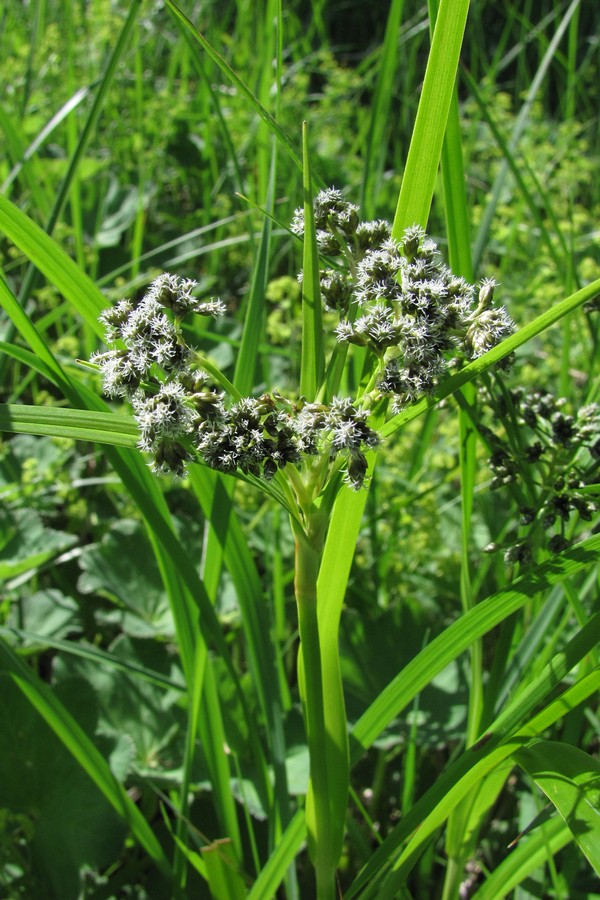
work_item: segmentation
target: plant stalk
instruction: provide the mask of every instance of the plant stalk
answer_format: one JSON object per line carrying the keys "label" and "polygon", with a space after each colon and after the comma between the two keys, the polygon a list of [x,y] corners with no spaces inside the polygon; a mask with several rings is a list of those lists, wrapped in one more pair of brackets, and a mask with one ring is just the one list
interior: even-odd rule
{"label": "plant stalk", "polygon": [[306,801],[306,817],[309,853],[316,872],[317,888],[317,900],[335,900],[335,872],[337,863],[331,817],[327,765],[327,737],[324,714],[322,665],[317,610],[317,580],[322,557],[324,526],[323,515],[315,511],[309,518],[306,533],[293,521],[295,544],[295,591],[297,604],[300,639],[299,674],[310,763],[309,786]]}

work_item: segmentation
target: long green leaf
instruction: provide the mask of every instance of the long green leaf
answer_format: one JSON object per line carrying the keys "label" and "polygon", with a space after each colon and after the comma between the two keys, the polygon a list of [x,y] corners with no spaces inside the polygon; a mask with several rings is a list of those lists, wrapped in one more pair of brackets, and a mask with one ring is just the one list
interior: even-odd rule
{"label": "long green leaf", "polygon": [[12,404],[0,404],[0,431],[57,436],[130,448],[136,447],[139,437],[139,430],[134,420],[130,417],[119,415],[113,413],[51,407],[43,407]]}
{"label": "long green leaf", "polygon": [[[595,669],[564,692],[560,698],[553,701],[536,715],[517,728],[510,728],[507,736],[501,737],[494,723],[481,741],[460,757],[415,804],[400,824],[396,826],[377,850],[347,893],[348,900],[354,897],[370,881],[369,887],[360,894],[364,899],[395,900],[406,879],[431,837],[461,801],[486,777],[502,765],[534,737],[541,733],[570,711],[585,701],[600,688],[600,670]],[[396,851],[408,840],[405,849],[396,858]],[[531,698],[527,699],[526,709],[531,707]]]}
{"label": "long green leaf", "polygon": [[538,826],[533,833],[520,841],[518,847],[509,854],[486,879],[482,886],[472,896],[472,900],[496,900],[507,895],[520,885],[548,860],[549,856],[553,856],[572,841],[572,834],[562,820],[557,815],[555,818]]}
{"label": "long green leaf", "polygon": [[42,229],[6,198],[0,195],[0,229],[33,263],[58,290],[68,299],[83,318],[86,323],[100,338],[103,334],[103,329],[98,320],[99,313],[106,307],[106,300],[93,282],[77,265]]}
{"label": "long green leaf", "polygon": [[303,123],[303,149],[304,241],[302,287],[302,341],[300,387],[300,394],[311,402],[315,399],[323,378],[324,366],[322,313],[319,263],[312,195],[310,158],[308,139],[308,125]]}
{"label": "long green leaf", "polygon": [[49,647],[90,661],[95,665],[103,665],[109,668],[119,670],[140,678],[162,689],[171,691],[184,692],[185,688],[183,684],[168,677],[157,671],[149,669],[139,664],[93,646],[79,640],[63,640],[13,627],[0,626],[0,636],[13,639],[17,637],[27,642],[28,646]]}
{"label": "long green leaf", "polygon": [[289,867],[297,855],[301,844],[306,838],[306,829],[304,811],[299,809],[284,832],[282,838],[263,867],[254,884],[248,893],[248,900],[264,900],[269,897],[275,897],[277,889],[284,879]]}
{"label": "long green leaf", "polygon": [[598,876],[600,873],[600,763],[582,750],[563,742],[549,741],[538,741],[516,752],[514,758],[527,772],[556,808],[570,830],[575,840]]}
{"label": "long green leaf", "polygon": [[423,227],[427,225],[455,81],[469,4],[468,0],[441,0],[438,13],[420,99],[398,200],[392,231],[393,237],[399,239],[405,229],[417,223]]}
{"label": "long green leaf", "polygon": [[166,0],[166,4],[172,11],[177,19],[188,32],[239,91],[241,95],[245,97],[258,114],[266,123],[272,132],[281,142],[296,165],[301,169],[302,164],[292,141],[275,119],[258,100],[243,81],[225,60],[206,39],[177,5],[171,0]]}
{"label": "long green leaf", "polygon": [[370,119],[367,134],[360,204],[364,217],[371,220],[375,214],[375,201],[384,165],[388,143],[388,132],[390,125],[390,111],[394,95],[394,78],[397,64],[398,46],[398,39],[404,6],[404,0],[392,0],[386,25],[386,30],[379,63],[377,81],[370,113]]}
{"label": "long green leaf", "polygon": [[[580,4],[582,0],[573,0],[565,12],[562,20],[552,35],[538,69],[530,84],[524,104],[517,117],[509,145],[510,152],[514,151],[527,122],[531,107],[534,102],[543,81],[555,57],[558,48],[570,21]],[[496,177],[492,190],[492,200],[487,204],[479,226],[473,251],[474,268],[477,272],[489,231],[502,191],[504,183],[508,173],[508,162],[504,161]]]}
{"label": "long green leaf", "polygon": [[323,699],[325,727],[328,736],[327,755],[332,830],[336,829],[333,839],[338,857],[342,850],[349,786],[349,754],[345,705],[339,658],[339,624],[349,576],[367,495],[366,491],[357,493],[343,487],[335,501],[317,582],[317,602],[323,685]]}

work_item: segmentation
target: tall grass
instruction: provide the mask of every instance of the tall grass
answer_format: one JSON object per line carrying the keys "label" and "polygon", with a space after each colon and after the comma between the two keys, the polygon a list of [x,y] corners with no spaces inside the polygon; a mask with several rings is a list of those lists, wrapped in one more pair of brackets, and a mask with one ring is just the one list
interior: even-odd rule
{"label": "tall grass", "polygon": [[[600,871],[596,759],[599,624],[595,596],[600,539],[582,501],[553,546],[536,531],[530,558],[515,553],[528,536],[523,497],[545,510],[559,481],[579,478],[592,505],[598,490],[593,458],[578,444],[551,458],[544,479],[532,458],[502,492],[491,492],[488,461],[497,447],[524,448],[516,387],[562,393],[572,411],[598,400],[596,183],[593,179],[597,59],[583,37],[598,28],[598,15],[578,2],[509,5],[501,17],[495,4],[393,2],[367,36],[328,4],[249,3],[79,6],[46,0],[23,16],[15,3],[4,8],[2,69],[14,73],[0,108],[7,158],[0,166],[2,348],[3,514],[1,658],[6,727],[0,743],[1,879],[8,896],[103,896],[131,890],[138,896],[291,897],[497,897],[528,889],[540,896],[592,896]],[[201,351],[207,370],[234,399],[275,389],[310,403],[367,394],[374,361],[359,347],[347,352],[330,340],[331,316],[322,310],[313,198],[333,178],[367,218],[388,217],[396,239],[416,223],[437,237],[456,275],[493,278],[518,327],[512,336],[442,381],[434,392],[392,415],[377,407],[370,420],[385,442],[367,455],[370,481],[357,493],[334,478],[322,492],[293,473],[260,485],[193,464],[183,482],[153,476],[137,446],[137,427],[127,409],[102,401],[94,368],[84,363],[103,338],[97,315],[116,298],[141,291],[164,269],[197,278],[202,296],[220,295],[229,311],[211,330],[200,318],[183,333]],[[84,774],[102,813],[84,841],[85,809],[64,788]],[[58,860],[47,828],[56,792],[64,797],[63,859]],[[304,245],[288,229],[296,206],[304,207]],[[48,733],[56,743],[57,764],[34,751]],[[19,755],[10,740],[22,721],[31,733]],[[488,542],[507,546],[507,560],[480,552]],[[22,787],[34,760],[39,791]],[[515,352],[514,370],[498,374],[498,364]]]}

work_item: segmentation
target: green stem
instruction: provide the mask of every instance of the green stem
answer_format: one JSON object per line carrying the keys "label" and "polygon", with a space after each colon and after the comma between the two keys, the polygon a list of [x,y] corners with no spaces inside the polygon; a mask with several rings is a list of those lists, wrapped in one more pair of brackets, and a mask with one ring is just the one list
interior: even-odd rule
{"label": "green stem", "polygon": [[321,513],[313,512],[309,515],[306,533],[292,521],[295,539],[295,590],[297,603],[300,638],[299,680],[301,686],[310,762],[310,776],[306,804],[306,817],[309,853],[316,871],[317,887],[317,900],[335,900],[335,873],[336,863],[328,788],[327,757],[327,736],[325,727],[321,654],[317,610],[317,581],[322,555],[325,518]]}

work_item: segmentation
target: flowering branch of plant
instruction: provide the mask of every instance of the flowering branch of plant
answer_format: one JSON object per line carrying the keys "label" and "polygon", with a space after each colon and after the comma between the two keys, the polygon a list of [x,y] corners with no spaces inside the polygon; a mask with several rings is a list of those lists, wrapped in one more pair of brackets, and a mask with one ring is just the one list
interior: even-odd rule
{"label": "flowering branch of plant", "polygon": [[[339,344],[355,344],[369,349],[374,365],[366,386],[356,399],[336,396],[317,402],[285,397],[276,390],[257,397],[242,397],[216,366],[186,343],[181,324],[188,314],[219,317],[226,311],[220,300],[200,300],[194,296],[195,282],[166,273],[158,277],[137,305],[124,299],[101,315],[108,351],[94,354],[92,360],[102,371],[104,393],[131,401],[141,434],[139,447],[153,456],[153,470],[183,476],[187,462],[199,461],[227,474],[239,472],[269,481],[281,469],[288,476],[301,508],[308,499],[301,487],[311,480],[311,498],[318,496],[334,473],[343,465],[346,483],[356,490],[363,486],[366,474],[365,451],[380,444],[379,438],[368,422],[370,413],[381,401],[390,397],[394,414],[433,390],[450,369],[485,353],[513,331],[513,324],[503,308],[492,307],[495,282],[484,279],[478,291],[440,262],[436,246],[418,226],[406,230],[400,243],[390,239],[390,225],[382,221],[359,223],[357,208],[333,189],[319,193],[315,201],[318,250],[338,264],[321,271],[321,290],[325,308],[340,316],[335,332]],[[297,235],[303,235],[304,211],[297,210],[291,228]]]}
{"label": "flowering branch of plant", "polygon": [[494,391],[486,380],[481,390],[485,393],[486,407],[492,411],[495,423],[502,423],[502,430],[479,423],[478,430],[490,453],[489,463],[492,474],[491,490],[509,489],[512,493],[519,511],[519,530],[506,536],[501,545],[493,542],[484,548],[487,553],[502,549],[506,563],[530,564],[535,557],[538,549],[544,548],[551,554],[563,551],[570,545],[581,528],[589,528],[600,507],[598,496],[598,475],[600,456],[600,407],[595,403],[589,403],[570,414],[566,399],[556,397],[549,391],[526,391],[522,388],[510,390],[501,385]]}
{"label": "flowering branch of plant", "polygon": [[[367,485],[367,454],[382,443],[378,431],[389,406],[394,414],[432,392],[449,372],[490,350],[513,331],[513,324],[503,308],[493,307],[494,281],[485,279],[477,289],[443,265],[436,246],[417,225],[406,230],[399,242],[393,239],[387,221],[360,222],[358,208],[332,188],[317,194],[312,211],[318,251],[328,262],[320,272],[320,290],[325,309],[338,315],[329,363],[313,397],[287,397],[275,389],[256,397],[242,397],[218,368],[187,343],[181,324],[187,315],[220,316],[226,311],[220,301],[197,299],[195,282],[163,273],[137,304],[124,299],[101,315],[108,349],[92,357],[102,374],[105,394],[130,401],[140,428],[140,448],[151,455],[155,472],[184,476],[187,464],[198,461],[222,473],[248,478],[266,487],[275,481],[291,517],[296,546],[296,588],[301,646],[300,679],[311,765],[306,813],[310,854],[316,869],[318,899],[334,897],[335,873],[342,847],[348,777],[347,748],[345,714],[337,716],[339,734],[329,734],[325,722],[316,586],[331,510],[342,479],[354,491]],[[351,344],[367,351],[363,379],[355,397],[338,396],[344,358]],[[305,209],[298,209],[291,228],[299,237],[305,234]],[[341,788],[332,795],[330,785],[334,779]]]}

